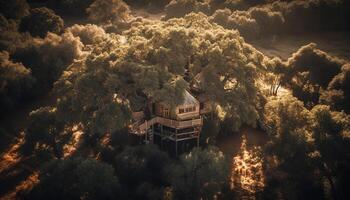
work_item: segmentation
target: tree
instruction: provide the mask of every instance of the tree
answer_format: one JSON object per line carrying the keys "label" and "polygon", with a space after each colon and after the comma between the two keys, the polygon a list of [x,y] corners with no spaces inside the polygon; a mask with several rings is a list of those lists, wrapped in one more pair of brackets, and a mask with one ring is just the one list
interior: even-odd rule
{"label": "tree", "polygon": [[195,0],[172,0],[165,8],[165,12],[166,14],[165,19],[175,18],[179,18],[184,16],[192,12],[199,12],[208,13],[210,12],[210,8],[209,4],[205,1],[199,0],[201,1]]}
{"label": "tree", "polygon": [[216,10],[210,18],[211,21],[220,25],[228,29],[235,29],[239,31],[241,35],[246,39],[244,40],[252,40],[258,38],[260,35],[260,27],[256,20],[253,18],[248,14],[244,15],[240,13],[242,12],[237,11],[233,11],[233,12],[229,9],[218,9],[220,10]]}
{"label": "tree", "polygon": [[128,5],[121,0],[96,0],[87,8],[87,12],[90,20],[95,23],[106,24],[110,22],[119,22],[124,21],[128,18],[130,11]]}
{"label": "tree", "polygon": [[159,150],[156,146],[148,145],[141,145],[143,146],[128,147],[115,158],[115,168],[122,184],[125,190],[129,192],[129,198],[140,199],[160,199],[162,195],[163,189],[166,184],[168,184],[167,170],[170,165],[171,161],[167,154],[164,152]]}
{"label": "tree", "polygon": [[1,13],[0,15],[0,33],[1,31],[0,38],[0,50],[9,52],[9,54],[12,54],[17,48],[27,46],[29,42],[30,43],[31,43],[33,39],[29,33],[24,33],[18,32],[18,25],[16,21],[11,19],[6,19]]}
{"label": "tree", "polygon": [[53,10],[49,9],[45,7],[40,7],[42,8],[35,8],[31,10],[29,15],[23,18],[21,21],[19,30],[23,32],[26,31],[31,32],[29,33],[33,36],[38,36],[44,38],[48,32],[56,33],[57,34],[61,33],[64,27],[64,23],[60,16],[56,15]]}
{"label": "tree", "polygon": [[39,182],[28,195],[29,198],[36,199],[49,199],[56,200],[65,199],[69,200],[82,199],[86,199],[90,200],[97,199],[101,199],[106,200],[118,198],[121,194],[118,178],[114,174],[114,170],[112,166],[93,159],[71,158],[64,160],[52,160],[40,171],[39,178]]}
{"label": "tree", "polygon": [[15,61],[23,63],[27,67],[32,70],[32,75],[36,78],[37,82],[37,88],[36,92],[40,94],[51,89],[54,82],[60,77],[62,73],[75,59],[79,58],[82,54],[81,50],[82,50],[83,45],[78,38],[74,37],[71,33],[66,33],[61,36],[51,33],[50,33],[43,39],[36,40],[29,45],[22,48],[18,48],[12,56]]}
{"label": "tree", "polygon": [[63,155],[63,149],[64,145],[68,143],[71,139],[72,133],[69,131],[64,130],[64,125],[60,123],[56,115],[56,109],[51,107],[43,107],[31,112],[29,116],[30,122],[26,131],[25,142],[22,148],[22,153],[28,155],[34,153],[40,157],[44,159],[53,158],[51,157],[61,158]]}
{"label": "tree", "polygon": [[29,11],[30,7],[26,1],[27,0],[10,0],[12,1],[4,0],[0,0],[0,13],[4,15],[6,18],[19,20],[20,19],[25,16],[29,14]]}
{"label": "tree", "polygon": [[258,118],[257,102],[259,98],[255,79],[265,67],[261,64],[265,57],[243,41],[239,34],[235,31],[230,31],[209,22],[207,17],[202,14],[190,14],[184,18],[165,21],[143,22],[135,23],[133,28],[125,32],[125,36],[110,34],[102,39],[85,59],[72,65],[61,79],[55,84],[59,99],[58,112],[64,115],[63,119],[69,119],[82,124],[86,133],[97,138],[103,135],[126,127],[130,122],[130,112],[144,110],[149,100],[156,102],[164,102],[170,105],[176,105],[182,102],[184,91],[198,74],[202,74],[202,91],[215,103],[219,104],[223,111],[225,119],[231,123],[231,130],[238,129],[243,123],[255,126]]}
{"label": "tree", "polygon": [[179,199],[211,199],[220,192],[224,184],[227,183],[229,175],[228,174],[229,169],[229,165],[222,152],[221,152],[216,148],[210,147],[207,149],[203,149],[197,148],[193,149],[190,153],[183,155],[180,158],[179,164],[175,165],[171,168],[171,185],[172,185],[175,197]]}
{"label": "tree", "polygon": [[305,103],[308,107],[312,107],[314,105],[318,103],[321,90],[325,90],[330,82],[332,81],[333,77],[339,73],[343,64],[344,64],[344,60],[332,56],[316,48],[316,44],[312,43],[302,47],[288,59],[287,63],[285,68],[281,70],[283,84],[292,89],[293,95],[297,97]]}
{"label": "tree", "polygon": [[49,0],[49,7],[53,9],[59,13],[63,13],[66,15],[81,17],[86,17],[86,9],[90,6],[93,1],[93,0]]}
{"label": "tree", "polygon": [[350,167],[348,146],[350,143],[350,138],[349,134],[350,130],[350,116],[342,112],[337,112],[331,111],[329,106],[321,105],[316,105],[311,111],[310,121],[315,145],[315,151],[317,152],[318,168],[329,184],[331,193],[333,199],[343,199],[350,194],[346,189],[350,186],[349,165]]}
{"label": "tree", "polygon": [[125,2],[129,5],[137,7],[144,7],[148,8],[148,10],[152,12],[156,11],[159,12],[163,11],[164,7],[172,0],[125,0]]}
{"label": "tree", "polygon": [[269,85],[270,86],[267,93],[269,97],[271,95],[277,96],[279,90],[281,87],[285,77],[288,74],[285,74],[286,69],[286,65],[280,58],[276,57],[273,57],[275,58],[265,60],[265,64],[267,68],[267,72],[265,73],[263,77],[264,83]]}
{"label": "tree", "polygon": [[267,164],[267,184],[265,190],[265,194],[271,198],[276,198],[278,191],[285,197],[298,199],[299,198],[322,198],[323,194],[323,189],[321,177],[316,174],[315,161],[309,129],[309,111],[304,107],[302,102],[291,96],[286,95],[278,97],[270,97],[264,109],[265,117],[265,123],[270,140],[266,146],[265,151]]}
{"label": "tree", "polygon": [[94,44],[100,41],[103,37],[107,37],[105,32],[104,29],[96,25],[90,24],[82,25],[76,24],[66,29],[65,32],[69,32],[72,33],[73,36],[78,37],[80,38],[81,42],[85,45],[89,45]]}
{"label": "tree", "polygon": [[31,91],[35,82],[35,80],[32,75],[30,70],[26,68],[20,63],[15,63],[9,59],[9,53],[5,51],[1,51],[0,54],[0,108],[1,112],[10,111],[22,102],[27,99],[31,96]]}
{"label": "tree", "polygon": [[327,90],[322,91],[321,94],[320,98],[320,102],[323,103],[330,105],[335,109],[340,111],[343,110],[347,113],[349,113],[350,111],[350,103],[349,105],[350,99],[350,64],[344,64],[342,68],[340,73],[334,77],[327,87]]}

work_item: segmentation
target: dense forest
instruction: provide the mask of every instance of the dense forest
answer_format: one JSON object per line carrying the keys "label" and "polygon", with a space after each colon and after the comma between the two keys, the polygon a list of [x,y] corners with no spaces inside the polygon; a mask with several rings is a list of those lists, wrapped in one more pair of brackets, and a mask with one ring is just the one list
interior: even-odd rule
{"label": "dense forest", "polygon": [[[286,58],[268,55],[258,49],[257,40],[273,44],[278,43],[278,38],[289,36],[300,37],[325,33],[350,33],[350,0],[117,0],[0,0],[0,199],[166,199],[327,199],[340,200],[350,198],[350,90],[350,56],[338,56],[321,48],[313,41],[309,41]],[[203,126],[198,147],[175,157],[162,150],[156,145],[143,143],[143,139],[130,133],[133,112],[147,109],[148,101],[163,102],[169,105],[179,105],[184,99],[184,91],[190,91],[196,85],[211,104],[211,112],[203,115]],[[255,145],[253,137],[263,138],[259,145]],[[224,148],[222,144],[232,139],[236,140]]]}

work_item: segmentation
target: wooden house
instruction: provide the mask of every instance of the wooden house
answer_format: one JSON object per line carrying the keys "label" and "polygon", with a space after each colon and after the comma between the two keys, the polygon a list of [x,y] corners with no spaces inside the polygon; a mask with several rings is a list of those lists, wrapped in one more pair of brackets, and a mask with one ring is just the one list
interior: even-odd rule
{"label": "wooden house", "polygon": [[148,120],[141,118],[145,115],[141,112],[133,113],[134,118],[134,122],[131,128],[131,133],[139,135],[145,139],[146,143],[153,143],[158,145],[162,149],[170,153],[170,155],[177,156],[182,153],[188,151],[194,147],[199,145],[200,132],[203,125],[203,120],[201,114],[203,114],[201,107],[201,102],[188,91],[185,91],[183,100],[179,105],[171,106],[163,102],[152,103],[150,107],[151,113],[151,118]]}
{"label": "wooden house", "polygon": [[170,119],[179,120],[185,120],[194,118],[198,118],[200,109],[200,105],[199,101],[186,90],[184,96],[183,102],[181,104],[172,107],[162,102],[155,104],[155,109],[154,113],[155,115]]}

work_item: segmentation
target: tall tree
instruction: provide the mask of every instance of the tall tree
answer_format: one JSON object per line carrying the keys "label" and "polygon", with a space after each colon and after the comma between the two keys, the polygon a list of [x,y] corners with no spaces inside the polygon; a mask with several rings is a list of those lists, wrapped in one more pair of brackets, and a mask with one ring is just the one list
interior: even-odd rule
{"label": "tall tree", "polygon": [[20,63],[16,63],[10,60],[8,52],[4,51],[0,51],[0,108],[1,112],[9,111],[14,108],[29,97],[30,97],[32,88],[35,83],[35,80],[32,75],[30,70],[26,68]]}
{"label": "tall tree", "polygon": [[116,22],[125,21],[128,17],[130,12],[129,7],[126,3],[121,0],[96,0],[87,8],[87,12],[90,20],[95,23],[103,24],[107,24],[110,22]]}
{"label": "tall tree", "polygon": [[270,139],[265,148],[266,159],[267,163],[267,179],[266,194],[268,198],[276,198],[279,192],[285,198],[299,199],[310,198],[322,198],[323,192],[322,179],[316,173],[316,169],[314,163],[315,159],[314,157],[309,126],[308,120],[309,116],[309,111],[304,107],[302,102],[289,95],[284,96],[274,97],[269,98],[264,110],[265,116],[265,123]]}
{"label": "tall tree", "polygon": [[211,199],[220,192],[224,184],[228,182],[228,177],[229,165],[227,161],[222,152],[212,146],[207,149],[203,149],[195,148],[189,153],[181,156],[180,163],[172,168],[170,168],[171,172],[171,184],[174,190],[174,194],[176,198],[181,199]]}
{"label": "tall tree", "polygon": [[66,199],[68,200],[85,199],[91,200],[96,199],[111,200],[120,197],[121,193],[118,179],[114,174],[114,170],[112,166],[93,159],[71,158],[72,159],[60,160],[53,160],[46,165],[41,171],[39,175],[39,182],[28,195],[28,198],[35,199],[48,199],[57,200]]}
{"label": "tall tree", "polygon": [[167,173],[170,166],[172,162],[166,153],[160,150],[155,146],[150,145],[142,146],[130,147],[126,148],[123,152],[116,156],[115,161],[115,167],[118,175],[125,191],[128,191],[129,195],[129,198],[136,199],[161,199],[163,191],[165,185],[169,184],[168,179]]}
{"label": "tall tree", "polygon": [[63,155],[63,149],[64,145],[68,143],[71,138],[72,132],[64,130],[64,125],[57,118],[56,113],[56,109],[51,107],[43,107],[31,112],[29,116],[30,119],[30,123],[26,131],[25,139],[25,143],[22,147],[23,154],[27,154],[36,153],[40,157],[44,159],[53,158],[51,157],[61,158]]}
{"label": "tall tree", "polygon": [[349,168],[350,166],[350,152],[348,146],[350,143],[350,116],[342,112],[335,112],[330,110],[329,106],[317,105],[311,111],[311,123],[313,138],[314,138],[315,148],[318,154],[318,168],[329,184],[333,199],[345,199],[349,194],[346,188],[348,188],[350,184]]}
{"label": "tall tree", "polygon": [[64,22],[61,17],[55,14],[54,11],[45,7],[40,7],[42,8],[35,8],[31,10],[30,9],[30,14],[22,19],[21,21],[19,30],[23,32],[27,31],[33,36],[38,36],[44,38],[48,32],[59,34],[63,31],[64,26]]}
{"label": "tall tree", "polygon": [[183,101],[184,90],[190,89],[189,85],[197,75],[201,75],[201,90],[215,103],[220,105],[223,111],[223,118],[230,122],[231,129],[237,129],[243,124],[255,125],[258,118],[258,112],[257,103],[260,98],[255,79],[266,68],[262,61],[267,58],[245,42],[236,31],[230,31],[209,22],[206,16],[202,14],[192,14],[184,18],[165,21],[145,21],[135,22],[133,28],[125,32],[123,36],[111,34],[105,37],[96,45],[87,58],[72,65],[56,84],[56,90],[59,96],[58,107],[58,112],[65,115],[65,119],[75,118],[75,123],[81,123],[86,131],[91,135],[99,136],[126,127],[130,122],[130,112],[144,110],[148,101],[159,102],[164,102],[171,105],[176,105]]}
{"label": "tall tree", "polygon": [[0,13],[4,15],[7,18],[14,19],[18,20],[25,16],[29,14],[29,11],[30,7],[27,2],[26,0],[10,0],[12,1],[4,0],[0,0]]}
{"label": "tall tree", "polygon": [[331,82],[329,84],[327,90],[322,91],[321,94],[320,98],[320,102],[323,103],[330,105],[334,109],[338,110],[339,111],[343,110],[347,113],[350,113],[350,64],[345,64],[342,68],[341,72],[333,78]]}

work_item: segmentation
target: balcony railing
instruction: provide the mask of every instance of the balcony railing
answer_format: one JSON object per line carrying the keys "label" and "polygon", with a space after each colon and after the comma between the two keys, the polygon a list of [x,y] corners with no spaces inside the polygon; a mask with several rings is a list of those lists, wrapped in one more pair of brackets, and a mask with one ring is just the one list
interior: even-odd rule
{"label": "balcony railing", "polygon": [[179,121],[165,118],[157,116],[158,117],[155,117],[150,120],[146,121],[142,123],[141,124],[136,122],[136,123],[132,125],[131,129],[133,129],[131,131],[137,134],[143,134],[153,125],[158,123],[168,127],[175,128],[177,129],[191,127],[196,126],[200,126],[203,124],[203,120],[200,116],[200,118],[182,121]]}

